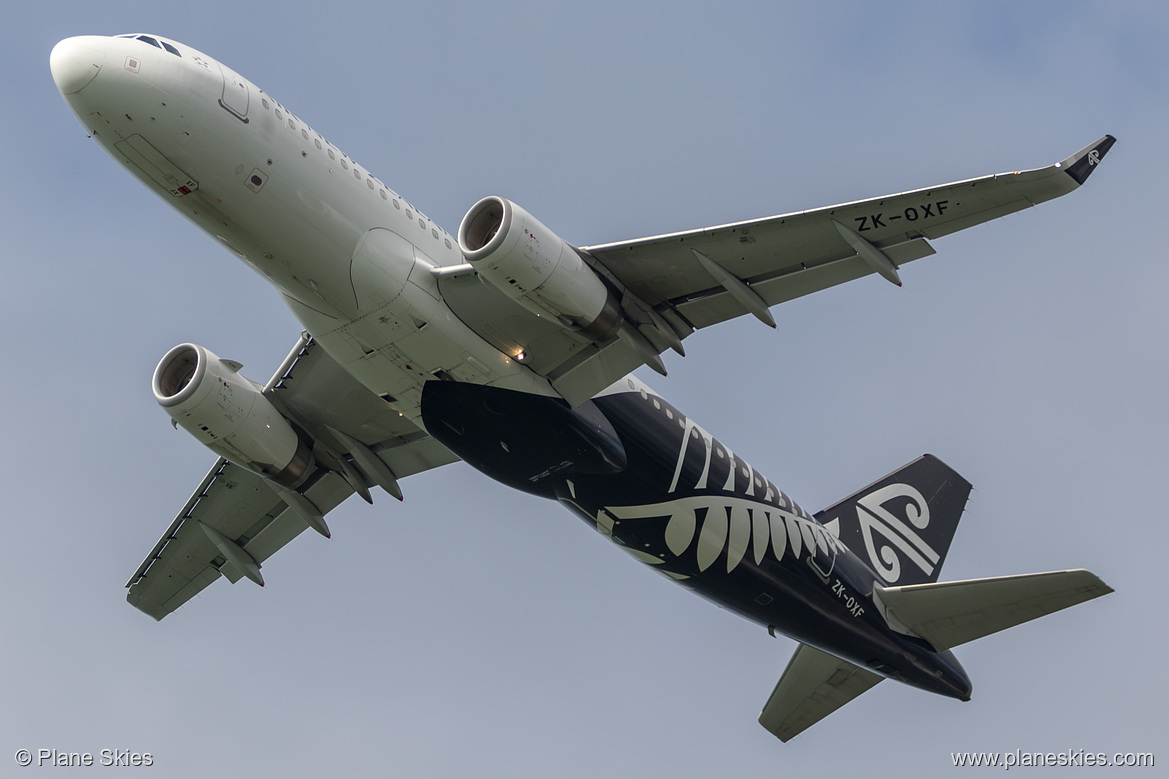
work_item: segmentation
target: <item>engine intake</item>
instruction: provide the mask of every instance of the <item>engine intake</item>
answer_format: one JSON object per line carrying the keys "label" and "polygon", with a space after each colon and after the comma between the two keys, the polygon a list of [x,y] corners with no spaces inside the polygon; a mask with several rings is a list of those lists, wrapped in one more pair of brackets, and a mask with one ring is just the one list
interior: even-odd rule
{"label": "engine intake", "polygon": [[460,226],[458,238],[461,251],[482,277],[529,310],[541,316],[550,316],[569,326],[574,326],[599,341],[613,336],[621,326],[624,317],[620,302],[609,287],[583,260],[578,250],[555,234],[519,206],[504,198],[488,197],[475,204],[465,216]]}
{"label": "engine intake", "polygon": [[236,464],[286,487],[296,487],[311,473],[315,464],[310,445],[262,393],[261,388],[238,373],[240,364],[223,360],[205,348],[187,343],[175,347],[162,358],[153,375],[152,385],[155,398],[176,423],[217,454]]}

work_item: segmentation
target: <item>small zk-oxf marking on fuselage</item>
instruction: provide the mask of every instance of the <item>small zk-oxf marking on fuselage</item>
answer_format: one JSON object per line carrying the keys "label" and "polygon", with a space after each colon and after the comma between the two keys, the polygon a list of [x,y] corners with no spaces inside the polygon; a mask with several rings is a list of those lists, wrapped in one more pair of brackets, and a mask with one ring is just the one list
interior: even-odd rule
{"label": "small zk-oxf marking on fuselage", "polygon": [[857,617],[864,613],[865,610],[860,599],[851,595],[842,581],[836,577],[835,583],[832,587],[832,591],[842,601],[853,617]]}

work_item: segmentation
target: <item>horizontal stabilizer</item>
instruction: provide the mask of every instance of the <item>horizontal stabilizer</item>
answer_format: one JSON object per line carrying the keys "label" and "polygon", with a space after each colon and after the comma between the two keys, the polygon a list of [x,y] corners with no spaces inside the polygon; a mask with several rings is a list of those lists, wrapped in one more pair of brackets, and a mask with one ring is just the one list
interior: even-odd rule
{"label": "horizontal stabilizer", "polygon": [[882,681],[883,677],[805,644],[800,644],[759,716],[759,722],[766,729],[785,742]]}
{"label": "horizontal stabilizer", "polygon": [[1092,573],[1082,569],[971,580],[892,587],[875,586],[874,599],[883,610],[886,620],[893,629],[922,637],[939,651],[948,649],[1114,591]]}

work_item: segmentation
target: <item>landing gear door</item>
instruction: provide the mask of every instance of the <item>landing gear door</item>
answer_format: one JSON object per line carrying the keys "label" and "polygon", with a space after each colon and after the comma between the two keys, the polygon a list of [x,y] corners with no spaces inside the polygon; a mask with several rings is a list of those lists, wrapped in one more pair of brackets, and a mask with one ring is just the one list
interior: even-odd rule
{"label": "landing gear door", "polygon": [[219,64],[223,77],[223,89],[222,96],[219,102],[221,106],[241,120],[246,123],[250,100],[250,88],[248,82],[226,66]]}

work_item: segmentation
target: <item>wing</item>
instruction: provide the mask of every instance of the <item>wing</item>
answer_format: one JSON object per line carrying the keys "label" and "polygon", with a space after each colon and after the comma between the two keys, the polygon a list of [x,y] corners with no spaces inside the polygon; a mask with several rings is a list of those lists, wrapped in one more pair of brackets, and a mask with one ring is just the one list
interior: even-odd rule
{"label": "wing", "polygon": [[470,268],[440,279],[440,289],[454,312],[483,337],[511,355],[523,344],[534,368],[548,379],[573,404],[582,402],[643,363],[662,369],[656,355],[672,347],[681,352],[680,341],[694,331],[748,313],[774,326],[768,307],[874,273],[900,284],[899,266],[934,253],[929,241],[1072,192],[1083,184],[1116,140],[1108,135],[1061,162],[1044,168],[999,174],[824,208],[660,236],[581,248],[582,257],[619,292],[626,315],[655,352],[651,356],[628,339],[614,338],[599,344],[533,315],[473,278]]}
{"label": "wing", "polygon": [[349,376],[307,334],[303,335],[263,391],[274,404],[317,441],[317,468],[297,493],[279,490],[258,476],[221,458],[213,466],[152,551],[128,582],[128,602],[159,621],[221,576],[234,583],[245,576],[262,585],[261,564],[309,526],[327,530],[322,517],[358,490],[368,499],[366,478],[400,498],[397,479],[458,460],[452,453]]}
{"label": "wing", "polygon": [[785,742],[838,709],[882,681],[883,677],[805,644],[800,644],[760,714],[759,721],[764,728]]}

